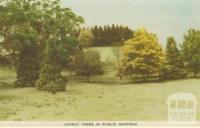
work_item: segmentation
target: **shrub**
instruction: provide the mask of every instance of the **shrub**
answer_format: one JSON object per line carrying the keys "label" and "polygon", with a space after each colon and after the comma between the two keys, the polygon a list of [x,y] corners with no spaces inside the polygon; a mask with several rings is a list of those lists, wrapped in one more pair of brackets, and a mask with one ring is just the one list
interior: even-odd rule
{"label": "shrub", "polygon": [[11,62],[7,56],[0,55],[0,66],[2,67],[6,67],[11,65]]}
{"label": "shrub", "polygon": [[165,80],[174,79],[178,79],[183,78],[187,76],[187,71],[184,69],[179,69],[176,67],[172,65],[165,65],[161,67],[160,74],[160,79]]}
{"label": "shrub", "polygon": [[21,87],[26,87],[35,86],[35,83],[36,81],[39,77],[40,64],[39,59],[39,53],[38,49],[36,45],[32,45],[29,47],[24,48],[20,51],[19,56],[16,67],[17,73],[17,77],[16,86]]}
{"label": "shrub", "polygon": [[78,52],[73,63],[74,63],[74,71],[75,71],[77,75],[84,76],[87,78],[87,82],[90,82],[90,77],[94,75],[99,75],[103,74],[103,69],[102,67],[103,63],[101,62],[99,53],[93,50],[89,50],[84,52],[85,51]]}

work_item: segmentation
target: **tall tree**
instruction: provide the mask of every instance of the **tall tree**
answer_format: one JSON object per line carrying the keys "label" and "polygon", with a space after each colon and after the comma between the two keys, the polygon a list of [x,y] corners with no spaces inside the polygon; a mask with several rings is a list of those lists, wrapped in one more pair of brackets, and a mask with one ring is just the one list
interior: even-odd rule
{"label": "tall tree", "polygon": [[170,79],[183,78],[187,73],[185,69],[184,68],[184,62],[182,58],[181,54],[178,48],[177,49],[177,45],[175,39],[173,37],[169,37],[167,38],[166,55],[166,65],[163,65],[166,67],[163,67],[161,74],[162,79]]}
{"label": "tall tree", "polygon": [[188,33],[184,35],[184,41],[181,48],[182,48],[182,51],[184,59],[187,64],[187,69],[188,67],[189,71],[193,72],[195,77],[196,77],[200,70],[200,49],[199,51],[200,47],[200,32],[199,30],[191,29],[187,31],[189,32]]}
{"label": "tall tree", "polygon": [[60,5],[59,0],[50,0],[46,5],[47,9],[44,16],[45,26],[44,26],[46,42],[45,42],[43,55],[40,73],[39,78],[37,85],[38,89],[43,90],[52,91],[50,92],[62,91],[65,89],[66,81],[66,79],[62,77],[61,73],[63,66],[63,61],[69,61],[73,52],[77,45],[77,39],[76,34],[80,24],[84,21],[83,20],[82,18],[74,14],[70,9],[66,8],[61,8]]}
{"label": "tall tree", "polygon": [[[135,34],[134,38],[131,39],[125,42],[125,43],[122,47],[122,51],[123,57],[122,62],[121,62],[124,69],[124,74],[133,75],[133,74],[142,76],[144,82],[148,76],[154,74],[159,74],[160,69],[165,60],[165,58],[161,47],[155,34],[149,33],[144,29],[138,29],[135,33]],[[121,69],[123,68],[119,68],[121,73]]]}
{"label": "tall tree", "polygon": [[178,61],[177,60],[180,56],[179,57],[180,54],[178,49],[177,46],[175,39],[172,37],[168,37],[167,40],[166,55],[166,56],[168,63],[169,64],[173,65],[174,64]]}
{"label": "tall tree", "polygon": [[28,0],[30,1],[24,0],[12,0],[14,1],[1,0],[0,3],[0,36],[3,37],[3,44],[2,42],[3,47],[9,51],[13,51],[13,53],[16,53],[18,57],[16,66],[17,74],[17,86],[23,87],[26,86],[33,86],[35,82],[35,81],[38,77],[39,67],[38,52],[39,54],[38,43],[38,33],[33,25],[33,24],[41,18],[41,12],[37,9],[38,7],[42,2],[37,0],[38,1]]}
{"label": "tall tree", "polygon": [[[4,47],[15,51],[19,54],[19,58],[17,66],[17,83],[22,86],[25,84],[21,82],[24,82],[28,85],[32,85],[32,81],[34,81],[39,77],[37,84],[38,89],[52,91],[58,91],[63,90],[64,82],[62,82],[61,70],[63,63],[69,61],[68,59],[70,58],[74,48],[77,44],[77,39],[76,34],[80,24],[84,20],[80,17],[75,15],[70,9],[66,8],[61,8],[60,4],[60,0],[15,0],[9,1],[5,0],[1,0],[0,9],[1,9],[0,16],[0,22],[1,33],[0,33],[4,40]],[[40,69],[40,73],[38,73],[40,68],[36,68],[38,64],[36,60],[39,60],[37,55],[37,53],[41,53],[39,58],[41,58],[42,62]],[[41,52],[35,51],[37,50],[37,46],[39,46]]]}

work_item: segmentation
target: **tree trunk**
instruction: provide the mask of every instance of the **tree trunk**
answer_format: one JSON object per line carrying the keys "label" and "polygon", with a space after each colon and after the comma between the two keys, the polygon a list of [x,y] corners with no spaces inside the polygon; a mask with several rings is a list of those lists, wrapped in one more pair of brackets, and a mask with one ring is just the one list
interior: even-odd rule
{"label": "tree trunk", "polygon": [[194,77],[197,77],[197,72],[194,72]]}
{"label": "tree trunk", "polygon": [[120,77],[120,80],[124,79],[123,78],[121,74],[119,77]]}
{"label": "tree trunk", "polygon": [[143,76],[143,82],[147,81],[146,80],[146,76],[144,74]]}
{"label": "tree trunk", "polygon": [[90,83],[90,76],[87,76],[87,82]]}

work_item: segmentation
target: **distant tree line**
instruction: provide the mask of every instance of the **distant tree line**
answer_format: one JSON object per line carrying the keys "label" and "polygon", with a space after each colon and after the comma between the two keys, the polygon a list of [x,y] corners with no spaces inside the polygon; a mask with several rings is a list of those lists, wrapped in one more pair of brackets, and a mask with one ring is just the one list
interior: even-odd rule
{"label": "distant tree line", "polygon": [[114,25],[109,25],[99,26],[95,25],[94,27],[88,28],[83,28],[86,29],[90,30],[93,34],[94,38],[92,43],[91,46],[112,46],[121,45],[124,41],[129,39],[133,37],[133,30],[132,30],[126,26],[118,25],[112,24]]}

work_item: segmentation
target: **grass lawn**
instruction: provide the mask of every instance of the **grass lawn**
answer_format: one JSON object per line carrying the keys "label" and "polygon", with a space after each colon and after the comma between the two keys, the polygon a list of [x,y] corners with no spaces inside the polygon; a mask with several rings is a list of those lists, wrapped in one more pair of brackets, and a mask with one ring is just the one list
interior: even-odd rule
{"label": "grass lawn", "polygon": [[[23,120],[27,121],[36,120],[47,121],[55,120],[53,121],[62,120],[114,120],[118,120],[163,121],[167,120],[167,108],[166,101],[169,95],[173,93],[180,92],[188,92],[194,94],[197,98],[199,103],[200,97],[200,80],[196,79],[181,80],[168,82],[159,83],[137,84],[120,84],[116,85],[112,84],[85,83],[81,83],[71,80],[68,84],[65,92],[56,93],[55,95],[47,92],[38,91],[34,88],[18,88],[12,87],[15,79],[15,74],[12,70],[4,69],[0,69],[0,120]],[[198,111],[198,120],[200,120],[200,111]],[[200,110],[200,106],[198,106],[198,110]]]}

